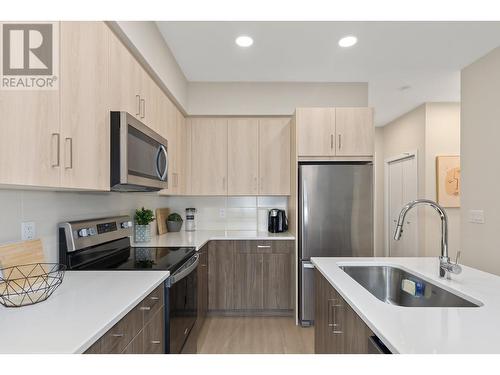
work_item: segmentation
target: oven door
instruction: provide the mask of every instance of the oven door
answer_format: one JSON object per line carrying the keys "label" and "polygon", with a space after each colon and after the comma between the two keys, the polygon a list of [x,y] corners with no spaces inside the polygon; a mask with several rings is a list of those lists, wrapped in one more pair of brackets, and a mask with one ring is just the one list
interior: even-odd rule
{"label": "oven door", "polygon": [[111,184],[112,190],[125,191],[151,191],[163,189],[168,187],[168,156],[167,141],[131,115],[125,112],[111,112]]}
{"label": "oven door", "polygon": [[167,283],[168,288],[168,294],[167,307],[168,315],[167,319],[168,325],[167,353],[174,354],[185,353],[184,347],[188,341],[192,342],[196,342],[196,337],[190,337],[196,334],[195,325],[197,317],[198,304],[197,295],[197,269],[199,261],[199,254],[195,254],[180,268],[170,276]]}

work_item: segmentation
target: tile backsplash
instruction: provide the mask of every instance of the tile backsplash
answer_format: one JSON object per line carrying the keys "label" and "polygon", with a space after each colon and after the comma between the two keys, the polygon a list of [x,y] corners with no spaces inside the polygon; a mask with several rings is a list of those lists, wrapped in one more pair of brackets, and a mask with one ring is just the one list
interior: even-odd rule
{"label": "tile backsplash", "polygon": [[[185,219],[185,207],[197,207],[197,230],[267,230],[267,212],[269,208],[278,208],[287,209],[287,197],[162,197],[154,193],[118,193],[66,192],[15,190],[0,190],[0,244],[21,241],[21,222],[34,222],[36,226],[36,238],[42,238],[46,257],[48,262],[56,262],[58,258],[57,239],[57,223],[66,221],[118,215],[132,215],[135,209],[142,206],[153,209],[160,207],[170,207],[172,211],[180,213]],[[156,225],[152,225],[153,233],[156,233]]]}
{"label": "tile backsplash", "polygon": [[252,230],[267,231],[267,213],[270,208],[274,208],[287,209],[287,196],[245,196],[243,197],[172,197],[168,198],[168,206],[172,211],[177,212],[185,219],[185,208],[190,207],[197,208],[196,221],[197,230]]}

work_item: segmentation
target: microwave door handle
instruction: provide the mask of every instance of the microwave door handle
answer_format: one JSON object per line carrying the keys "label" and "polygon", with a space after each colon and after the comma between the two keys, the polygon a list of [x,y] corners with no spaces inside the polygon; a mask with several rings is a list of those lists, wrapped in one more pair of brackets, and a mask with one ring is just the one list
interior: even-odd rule
{"label": "microwave door handle", "polygon": [[[158,178],[162,181],[165,181],[166,177],[168,173],[168,163],[169,163],[168,159],[168,155],[166,149],[163,145],[160,145],[157,152],[156,163],[156,170]],[[161,153],[163,153],[166,161],[165,166],[163,173],[160,170],[159,162]]]}

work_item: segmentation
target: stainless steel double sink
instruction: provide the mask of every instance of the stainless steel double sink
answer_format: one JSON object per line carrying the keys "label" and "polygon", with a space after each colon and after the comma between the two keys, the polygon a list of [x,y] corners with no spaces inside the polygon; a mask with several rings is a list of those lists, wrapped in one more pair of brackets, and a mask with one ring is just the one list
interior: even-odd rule
{"label": "stainless steel double sink", "polygon": [[345,265],[340,267],[341,269],[378,299],[388,304],[407,307],[478,307],[482,304],[477,304],[461,297],[419,277],[402,269],[392,266],[385,265],[361,266],[351,266]]}

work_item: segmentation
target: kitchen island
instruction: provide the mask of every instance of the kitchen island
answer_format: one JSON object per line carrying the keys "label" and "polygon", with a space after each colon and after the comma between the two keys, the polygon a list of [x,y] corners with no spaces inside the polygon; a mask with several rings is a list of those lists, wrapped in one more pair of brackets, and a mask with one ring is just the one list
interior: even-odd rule
{"label": "kitchen island", "polygon": [[[500,315],[500,277],[465,266],[461,274],[452,276],[452,280],[440,279],[438,275],[438,258],[311,258],[312,262],[320,273],[364,323],[383,343],[393,353],[500,353],[500,332],[497,328],[497,322]],[[408,307],[393,305],[379,300],[340,268],[340,266],[388,265],[405,270],[422,279],[478,305],[478,307]]]}
{"label": "kitchen island", "polygon": [[114,271],[66,271],[62,284],[49,299],[38,304],[17,308],[8,308],[0,306],[0,354],[14,353],[18,354],[51,353],[55,354],[68,353],[83,353],[169,277],[169,271]]}

